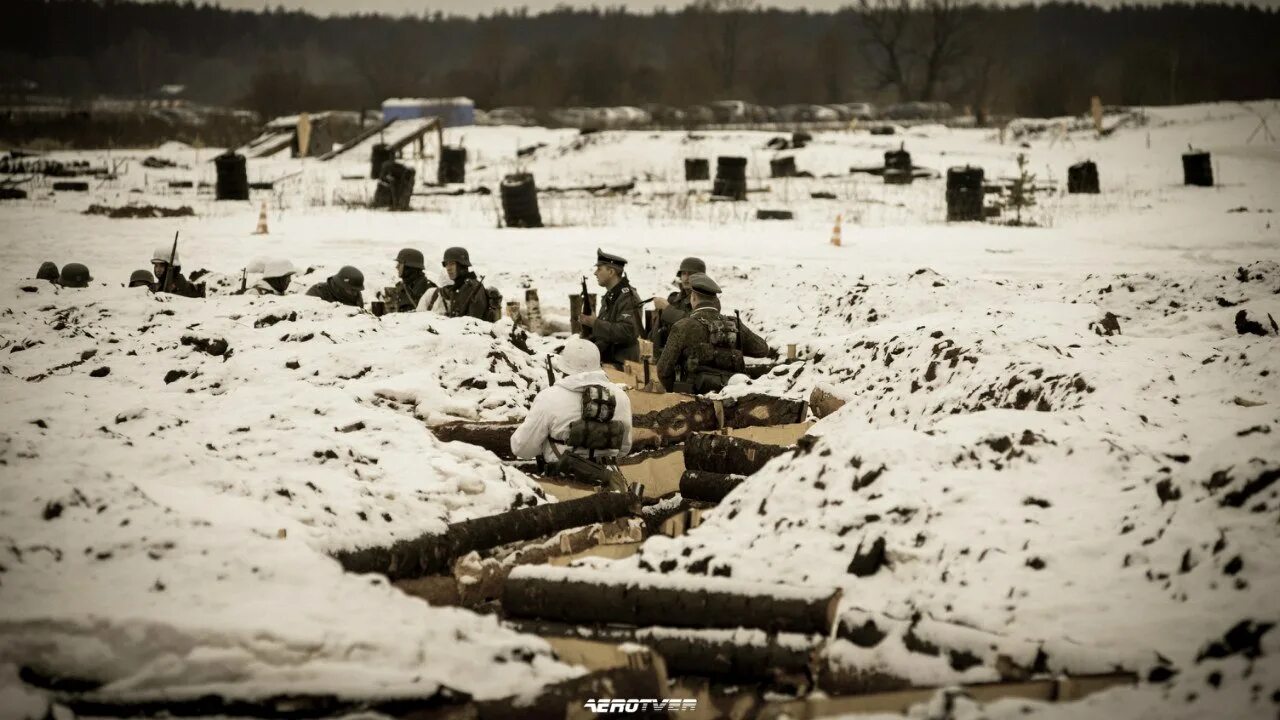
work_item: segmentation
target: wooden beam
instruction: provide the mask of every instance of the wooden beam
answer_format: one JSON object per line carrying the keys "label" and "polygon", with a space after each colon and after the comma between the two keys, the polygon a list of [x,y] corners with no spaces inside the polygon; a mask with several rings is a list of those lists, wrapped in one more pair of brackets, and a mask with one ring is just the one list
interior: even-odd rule
{"label": "wooden beam", "polygon": [[622,493],[601,492],[593,495],[569,501],[543,504],[451,524],[444,533],[423,535],[412,539],[398,541],[391,545],[337,552],[333,555],[348,572],[365,573],[381,573],[393,580],[421,577],[448,571],[453,560],[469,552],[489,549],[510,543],[550,536],[565,529],[606,522],[638,512],[637,499]]}
{"label": "wooden beam", "polygon": [[509,617],[580,623],[616,623],[636,626],[663,625],[703,628],[752,628],[766,631],[829,635],[841,594],[839,589],[785,586],[708,577],[690,578],[653,574],[616,575],[587,568],[554,568],[543,566],[524,566],[515,568],[507,578],[503,593],[503,609]]}

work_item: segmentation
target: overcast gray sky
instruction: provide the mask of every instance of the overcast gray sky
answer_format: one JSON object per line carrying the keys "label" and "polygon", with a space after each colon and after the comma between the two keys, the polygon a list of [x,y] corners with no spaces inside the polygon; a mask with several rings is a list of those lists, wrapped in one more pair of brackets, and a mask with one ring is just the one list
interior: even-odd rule
{"label": "overcast gray sky", "polygon": [[[580,8],[625,6],[634,11],[650,11],[659,7],[676,10],[688,4],[688,0],[529,0],[217,0],[216,4],[231,8],[259,10],[269,7],[283,6],[292,9],[301,9],[320,15],[362,12],[377,12],[395,14],[419,14],[423,12],[468,15],[486,14],[501,8],[528,7],[532,14],[552,9],[558,5],[568,5]],[[843,6],[853,4],[854,0],[761,0],[760,6],[815,10],[833,10]],[[1120,4],[1122,0],[1085,0],[1086,4],[1093,4],[1107,6]],[[1252,0],[1254,4],[1266,7],[1280,7],[1280,0]],[[1128,0],[1131,4],[1135,2],[1155,4],[1160,0]]]}

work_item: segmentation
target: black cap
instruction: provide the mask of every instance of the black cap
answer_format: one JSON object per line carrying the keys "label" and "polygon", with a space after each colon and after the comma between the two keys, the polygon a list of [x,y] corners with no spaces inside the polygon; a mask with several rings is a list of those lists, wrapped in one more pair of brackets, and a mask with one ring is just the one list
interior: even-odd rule
{"label": "black cap", "polygon": [[628,260],[614,254],[606,253],[598,248],[597,251],[597,265],[609,265],[615,267],[619,270],[623,270]]}
{"label": "black cap", "polygon": [[705,295],[717,295],[721,292],[721,288],[710,278],[704,273],[694,273],[690,279],[690,285],[693,290]]}

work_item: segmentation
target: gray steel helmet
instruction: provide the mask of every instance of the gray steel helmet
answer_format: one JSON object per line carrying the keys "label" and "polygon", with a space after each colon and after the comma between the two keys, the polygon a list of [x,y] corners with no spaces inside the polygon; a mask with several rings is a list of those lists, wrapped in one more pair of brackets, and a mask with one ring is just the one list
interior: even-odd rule
{"label": "gray steel helmet", "polygon": [[337,278],[351,288],[356,290],[363,291],[364,287],[364,277],[360,270],[352,266],[343,266],[336,274]]}
{"label": "gray steel helmet", "polygon": [[41,264],[36,275],[36,279],[58,283],[60,274],[58,268],[53,262],[47,261]]}
{"label": "gray steel helmet", "polygon": [[687,257],[682,260],[677,273],[706,273],[706,264],[702,259],[695,257]]}
{"label": "gray steel helmet", "polygon": [[141,269],[133,271],[129,280],[129,287],[136,287],[142,285],[150,285],[155,282],[155,278],[149,270]]}
{"label": "gray steel helmet", "polygon": [[92,279],[88,269],[85,265],[78,263],[69,263],[63,267],[60,275],[59,284],[64,287],[77,288],[85,288]]}
{"label": "gray steel helmet", "polygon": [[396,257],[396,261],[408,268],[424,269],[425,265],[423,254],[418,250],[410,248],[405,248],[400,250]]}
{"label": "gray steel helmet", "polygon": [[443,263],[452,262],[456,262],[461,265],[467,267],[471,265],[468,252],[465,248],[459,247],[450,247],[444,252]]}

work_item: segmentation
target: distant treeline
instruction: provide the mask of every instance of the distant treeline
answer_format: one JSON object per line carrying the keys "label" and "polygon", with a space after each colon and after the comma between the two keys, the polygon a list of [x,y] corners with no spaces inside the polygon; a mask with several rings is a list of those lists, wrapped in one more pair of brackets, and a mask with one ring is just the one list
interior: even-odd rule
{"label": "distant treeline", "polygon": [[564,9],[537,15],[519,11],[474,19],[433,15],[413,17],[359,16],[326,18],[278,10],[261,13],[228,10],[189,1],[140,3],[126,0],[5,0],[0,9],[4,23],[0,65],[14,82],[0,82],[11,101],[21,79],[36,82],[39,94],[87,97],[97,95],[148,96],[163,84],[184,84],[190,100],[250,108],[270,117],[303,109],[367,109],[392,96],[470,96],[480,108],[645,105],[683,106],[729,99],[765,104],[938,100],[984,112],[1045,116],[1085,112],[1093,94],[1108,104],[1161,104],[1280,97],[1280,11],[1219,4],[1124,7],[1106,10],[1077,3],[988,8],[961,0],[862,0],[836,13],[756,9],[753,0],[702,0],[680,10],[652,14]]}

